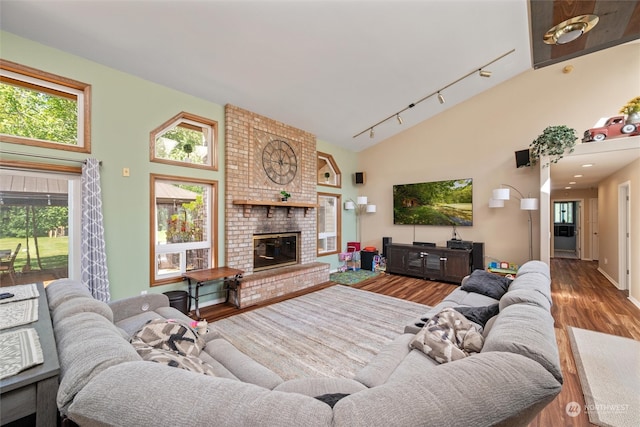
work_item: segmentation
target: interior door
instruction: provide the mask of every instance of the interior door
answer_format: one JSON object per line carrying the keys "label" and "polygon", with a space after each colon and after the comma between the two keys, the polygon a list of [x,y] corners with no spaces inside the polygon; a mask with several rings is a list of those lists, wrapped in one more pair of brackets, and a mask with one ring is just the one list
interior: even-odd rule
{"label": "interior door", "polygon": [[589,219],[591,234],[590,236],[591,240],[590,242],[591,246],[591,260],[599,260],[599,243],[598,210],[598,198],[591,198],[589,204],[590,202],[590,212]]}

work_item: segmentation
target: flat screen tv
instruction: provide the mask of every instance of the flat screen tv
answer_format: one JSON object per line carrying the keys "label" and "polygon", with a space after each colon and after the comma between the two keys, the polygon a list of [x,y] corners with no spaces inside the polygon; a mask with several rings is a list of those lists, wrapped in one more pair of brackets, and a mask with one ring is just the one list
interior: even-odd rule
{"label": "flat screen tv", "polygon": [[394,216],[394,224],[403,225],[416,225],[473,226],[472,185],[472,179],[463,179],[394,185],[393,190]]}

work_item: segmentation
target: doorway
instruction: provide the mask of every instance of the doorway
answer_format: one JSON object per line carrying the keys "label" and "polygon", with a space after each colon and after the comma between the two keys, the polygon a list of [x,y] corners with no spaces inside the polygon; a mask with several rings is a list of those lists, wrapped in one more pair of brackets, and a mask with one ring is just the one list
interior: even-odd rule
{"label": "doorway", "polygon": [[582,204],[582,200],[553,200],[553,241],[554,257],[559,258],[581,259],[582,239],[581,241],[582,227],[582,215],[581,210]]}

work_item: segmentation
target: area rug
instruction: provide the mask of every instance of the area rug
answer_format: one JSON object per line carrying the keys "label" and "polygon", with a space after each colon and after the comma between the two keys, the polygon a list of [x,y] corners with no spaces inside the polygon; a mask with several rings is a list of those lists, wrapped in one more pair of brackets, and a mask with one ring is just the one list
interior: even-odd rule
{"label": "area rug", "polygon": [[0,380],[13,375],[31,367],[43,363],[43,355],[37,332],[32,328],[25,328],[7,332],[0,334]]}
{"label": "area rug", "polygon": [[617,427],[632,426],[637,426],[640,419],[640,341],[568,326],[568,334],[586,404],[586,409],[591,423],[601,426],[613,426]]}
{"label": "area rug", "polygon": [[343,272],[330,273],[330,280],[336,283],[346,285],[351,285],[365,280],[374,277],[380,273],[367,270],[359,269],[361,270],[350,270]]}
{"label": "area rug", "polygon": [[363,367],[388,343],[403,333],[405,325],[428,310],[428,306],[345,286],[337,285],[328,288],[218,321],[211,324],[226,339],[241,351],[278,374],[285,380],[308,377],[353,378],[356,372]]}

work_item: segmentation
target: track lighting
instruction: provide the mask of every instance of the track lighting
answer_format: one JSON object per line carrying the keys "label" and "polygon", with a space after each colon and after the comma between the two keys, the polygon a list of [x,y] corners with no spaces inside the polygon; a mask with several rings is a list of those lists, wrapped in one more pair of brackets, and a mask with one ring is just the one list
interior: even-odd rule
{"label": "track lighting", "polygon": [[370,138],[374,138],[374,127],[375,127],[395,117],[399,124],[403,124],[403,120],[400,116],[400,114],[414,107],[418,104],[434,96],[436,96],[440,104],[444,104],[446,102],[444,97],[441,92],[447,89],[474,74],[478,72],[480,76],[487,78],[493,75],[491,71],[484,70],[485,67],[488,67],[499,60],[515,52],[514,48],[491,61],[448,84],[416,101],[411,103],[406,107],[399,111],[374,124],[370,127],[353,136],[354,139],[369,131]]}

